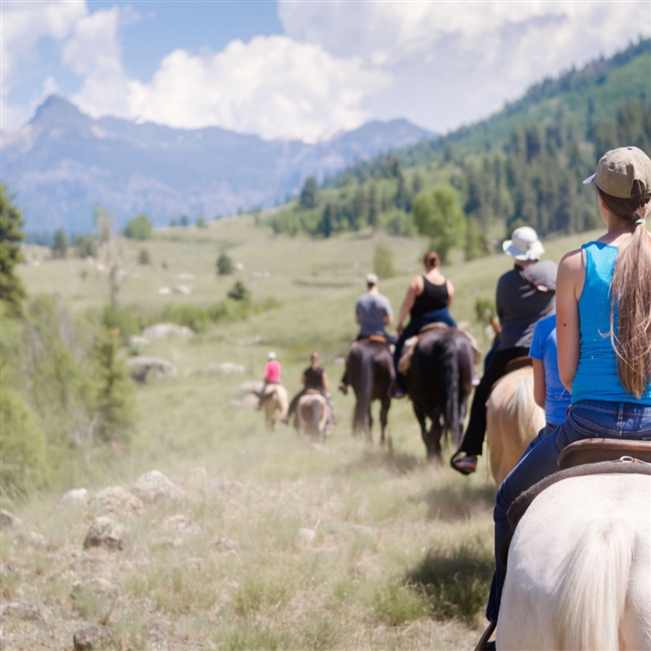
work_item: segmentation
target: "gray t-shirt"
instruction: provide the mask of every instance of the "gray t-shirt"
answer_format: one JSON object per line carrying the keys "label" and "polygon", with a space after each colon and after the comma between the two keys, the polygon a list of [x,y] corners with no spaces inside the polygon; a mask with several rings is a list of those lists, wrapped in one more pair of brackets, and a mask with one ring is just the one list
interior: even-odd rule
{"label": "gray t-shirt", "polygon": [[356,308],[356,314],[360,320],[360,335],[364,336],[376,334],[383,335],[385,325],[383,320],[387,317],[392,316],[392,311],[390,303],[387,297],[379,293],[373,294],[369,293],[365,293],[357,299]]}
{"label": "gray t-shirt", "polygon": [[502,328],[499,350],[530,346],[535,325],[540,319],[555,313],[555,296],[557,265],[550,261],[540,261],[524,269],[516,264],[512,270],[502,275],[498,282],[496,294],[496,309]]}

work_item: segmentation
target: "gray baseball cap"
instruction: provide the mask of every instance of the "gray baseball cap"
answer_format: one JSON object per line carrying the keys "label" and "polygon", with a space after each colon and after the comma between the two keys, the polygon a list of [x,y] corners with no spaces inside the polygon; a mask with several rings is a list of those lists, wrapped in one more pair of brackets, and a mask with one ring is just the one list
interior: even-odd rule
{"label": "gray baseball cap", "polygon": [[366,277],[366,281],[368,285],[376,285],[378,282],[378,276],[374,273],[369,273]]}
{"label": "gray baseball cap", "polygon": [[597,171],[582,182],[586,184],[595,183],[599,189],[610,196],[627,199],[631,197],[633,182],[638,179],[644,186],[646,195],[651,191],[651,160],[643,151],[636,147],[630,146],[608,151],[599,161]]}

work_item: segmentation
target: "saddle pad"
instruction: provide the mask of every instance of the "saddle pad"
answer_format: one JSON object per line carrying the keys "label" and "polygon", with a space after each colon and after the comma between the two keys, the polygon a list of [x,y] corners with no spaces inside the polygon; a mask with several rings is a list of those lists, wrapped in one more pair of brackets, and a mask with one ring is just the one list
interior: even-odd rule
{"label": "saddle pad", "polygon": [[588,439],[572,443],[565,448],[558,457],[557,464],[560,469],[566,469],[586,464],[617,460],[624,456],[632,457],[651,464],[651,441],[641,441],[597,438],[599,439]]}
{"label": "saddle pad", "polygon": [[503,566],[507,567],[508,552],[511,540],[518,524],[535,498],[551,485],[569,478],[603,474],[638,474],[651,475],[651,464],[634,459],[630,461],[609,461],[589,464],[561,470],[543,479],[517,497],[507,512],[507,518],[511,528],[511,532],[502,545],[499,551],[498,557]]}
{"label": "saddle pad", "polygon": [[398,371],[403,374],[407,374],[411,365],[411,359],[416,346],[419,340],[419,336],[417,335],[406,340],[403,349],[398,366]]}

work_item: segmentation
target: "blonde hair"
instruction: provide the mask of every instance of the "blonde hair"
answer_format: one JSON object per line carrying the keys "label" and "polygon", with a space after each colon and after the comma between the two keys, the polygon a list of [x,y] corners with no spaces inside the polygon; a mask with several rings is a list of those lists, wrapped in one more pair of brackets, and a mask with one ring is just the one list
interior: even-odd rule
{"label": "blonde hair", "polygon": [[318,352],[313,352],[310,357],[311,362],[312,364],[317,363],[319,362],[320,358],[320,356]]}
{"label": "blonde hair", "polygon": [[[616,259],[611,285],[611,337],[618,361],[618,376],[625,390],[639,399],[646,390],[647,383],[651,382],[651,241],[644,223],[650,198],[648,189],[638,180],[633,183],[631,198],[625,199],[611,196],[598,189],[599,194],[606,208],[616,216],[630,225],[632,232],[631,238],[620,247]],[[617,318],[617,335],[615,335],[615,318]]]}

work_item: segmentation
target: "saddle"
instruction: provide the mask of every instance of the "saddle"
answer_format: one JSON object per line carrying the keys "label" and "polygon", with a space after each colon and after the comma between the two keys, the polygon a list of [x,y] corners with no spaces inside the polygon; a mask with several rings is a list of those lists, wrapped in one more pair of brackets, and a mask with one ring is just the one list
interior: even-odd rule
{"label": "saddle", "polygon": [[570,444],[559,455],[557,463],[560,471],[543,479],[517,497],[507,512],[507,518],[511,527],[511,532],[500,548],[498,556],[501,563],[506,567],[507,563],[509,546],[517,525],[535,498],[551,485],[568,478],[600,474],[642,474],[651,475],[651,441],[639,441],[612,439],[587,439]]}
{"label": "saddle", "polygon": [[[398,371],[404,375],[409,371],[414,350],[418,342],[427,332],[439,330],[440,331],[448,331],[451,327],[444,323],[436,322],[435,323],[427,324],[420,330],[418,334],[406,340],[403,349],[401,357],[398,364]],[[481,359],[482,353],[476,340],[470,332],[466,330],[465,324],[459,324],[457,330],[468,338],[473,349],[474,355],[474,364],[478,363]]]}
{"label": "saddle", "polygon": [[514,359],[507,363],[505,370],[505,375],[522,368],[529,367],[533,366],[533,358],[529,356],[522,356]]}

